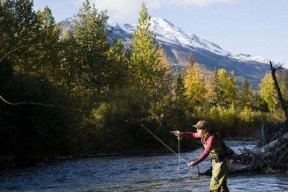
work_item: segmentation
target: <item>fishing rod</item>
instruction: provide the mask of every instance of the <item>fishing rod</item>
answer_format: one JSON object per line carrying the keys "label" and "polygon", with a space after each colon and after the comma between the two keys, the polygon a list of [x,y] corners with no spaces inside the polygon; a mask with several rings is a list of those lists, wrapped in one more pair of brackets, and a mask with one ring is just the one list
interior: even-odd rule
{"label": "fishing rod", "polygon": [[[168,149],[179,158],[178,170],[178,174],[179,174],[180,160],[182,160],[188,164],[189,162],[180,155],[180,138],[176,138],[178,139],[178,153],[176,152],[170,147],[151,131],[146,127],[142,124],[136,122],[110,115],[109,117],[123,121],[128,123],[137,125],[141,127],[149,133],[164,146]],[[9,105],[15,106],[22,105],[36,105],[46,107],[58,108],[70,110],[74,110],[80,112],[92,113],[90,111],[84,110],[81,109],[68,107],[55,105],[49,104],[40,103],[34,102],[24,102],[26,101],[14,103],[10,102],[3,98],[4,97],[0,95],[0,99],[5,103]],[[199,166],[197,164],[198,172],[198,178],[200,174]]]}

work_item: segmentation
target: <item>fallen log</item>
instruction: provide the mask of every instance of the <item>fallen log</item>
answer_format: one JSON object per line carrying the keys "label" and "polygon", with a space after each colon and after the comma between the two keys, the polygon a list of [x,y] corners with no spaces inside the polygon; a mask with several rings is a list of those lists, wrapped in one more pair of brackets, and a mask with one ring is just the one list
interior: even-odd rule
{"label": "fallen log", "polygon": [[285,144],[287,144],[288,142],[288,133],[285,134],[281,137],[260,148],[255,152],[258,154],[262,154],[270,152],[276,150]]}
{"label": "fallen log", "polygon": [[281,137],[271,142],[266,145],[256,149],[252,150],[246,149],[242,150],[241,154],[238,154],[230,160],[230,173],[240,173],[245,172],[258,171],[267,173],[271,173],[286,172],[288,168],[288,132]]}
{"label": "fallen log", "polygon": [[[229,161],[230,173],[239,173],[256,172],[269,173],[273,173],[288,172],[288,132],[281,137],[261,147],[252,150],[245,148],[240,150],[240,154],[235,154]],[[211,168],[200,174],[207,175],[211,175]]]}

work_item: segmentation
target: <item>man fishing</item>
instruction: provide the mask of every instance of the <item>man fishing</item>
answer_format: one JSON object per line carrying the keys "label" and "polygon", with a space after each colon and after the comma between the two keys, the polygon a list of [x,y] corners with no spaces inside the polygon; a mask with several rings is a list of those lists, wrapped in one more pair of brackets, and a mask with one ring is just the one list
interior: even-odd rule
{"label": "man fishing", "polygon": [[171,133],[178,137],[182,137],[200,139],[205,149],[204,150],[197,160],[188,163],[188,166],[193,167],[197,165],[207,158],[208,155],[211,159],[212,163],[212,176],[210,182],[210,192],[229,192],[227,185],[228,163],[226,158],[220,158],[222,153],[223,154],[225,150],[223,144],[220,139],[216,134],[212,134],[212,131],[208,124],[205,120],[200,120],[197,124],[193,125],[197,130],[196,134],[195,132],[190,132],[171,131]]}

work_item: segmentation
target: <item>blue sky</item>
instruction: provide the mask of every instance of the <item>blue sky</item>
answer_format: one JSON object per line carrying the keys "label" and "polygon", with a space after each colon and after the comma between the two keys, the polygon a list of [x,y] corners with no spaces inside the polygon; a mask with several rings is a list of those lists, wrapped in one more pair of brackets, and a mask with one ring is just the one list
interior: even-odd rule
{"label": "blue sky", "polygon": [[[288,0],[194,0],[144,0],[148,8],[149,14],[153,17],[160,17],[164,18],[183,30],[188,33],[192,33],[200,37],[217,44],[225,50],[237,54],[241,53],[262,56],[276,63],[282,63],[288,69]],[[137,0],[89,0],[95,3],[96,8],[100,10],[107,10],[110,18],[120,23],[137,23],[140,6],[143,1]],[[34,9],[42,9],[47,5],[51,10],[57,22],[76,14],[81,7],[84,0],[34,0]]]}

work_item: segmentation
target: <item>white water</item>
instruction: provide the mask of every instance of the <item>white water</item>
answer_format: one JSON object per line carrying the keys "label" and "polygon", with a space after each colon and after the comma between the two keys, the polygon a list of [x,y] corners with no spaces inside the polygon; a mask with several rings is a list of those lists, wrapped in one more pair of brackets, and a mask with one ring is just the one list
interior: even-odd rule
{"label": "white water", "polygon": [[[126,157],[94,158],[66,161],[55,163],[48,165],[40,165],[36,167],[16,170],[0,173],[0,191],[95,191],[156,191],[161,191],[165,192],[172,191],[185,191],[202,192],[209,191],[209,186],[210,176],[197,176],[197,167],[191,170],[187,167],[186,163],[182,161],[180,165],[180,174],[178,174],[178,157],[172,153],[167,155]],[[228,181],[228,185],[231,192],[237,192],[244,191],[255,192],[288,191],[288,174],[266,175],[253,173],[253,174],[230,175]],[[181,154],[184,159],[193,160],[202,152],[202,148],[193,152]],[[250,148],[254,145],[247,145],[243,142],[232,142],[228,145],[231,146],[236,150],[245,146]],[[200,164],[200,171],[203,172],[210,167],[210,162],[208,159]]]}

